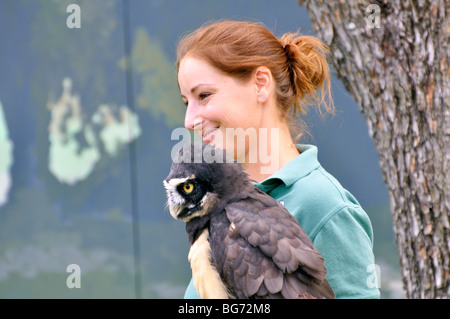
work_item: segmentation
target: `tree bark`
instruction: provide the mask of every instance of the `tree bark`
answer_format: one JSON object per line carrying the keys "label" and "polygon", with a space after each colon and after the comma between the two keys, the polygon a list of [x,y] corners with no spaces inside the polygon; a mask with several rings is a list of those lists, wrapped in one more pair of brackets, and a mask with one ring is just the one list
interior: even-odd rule
{"label": "tree bark", "polygon": [[[395,233],[405,291],[408,298],[448,298],[450,294],[449,266],[450,262],[449,218],[450,204],[450,68],[449,60],[450,16],[450,2],[444,0],[414,1],[339,1],[307,0],[305,4],[318,37],[332,48],[332,63],[337,74],[358,104],[367,121],[369,131],[378,153],[381,170],[389,192]],[[379,25],[376,17],[379,8]],[[365,12],[370,4],[375,4]]]}

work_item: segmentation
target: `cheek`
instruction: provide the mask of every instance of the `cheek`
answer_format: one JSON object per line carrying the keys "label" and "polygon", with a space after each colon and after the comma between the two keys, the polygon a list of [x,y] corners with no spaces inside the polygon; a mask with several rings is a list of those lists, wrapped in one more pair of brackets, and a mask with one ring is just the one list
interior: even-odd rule
{"label": "cheek", "polygon": [[243,128],[254,127],[255,124],[253,120],[257,115],[256,112],[258,111],[257,102],[253,97],[253,92],[250,86],[240,85],[230,85],[223,91],[221,95],[218,95],[214,101],[215,106],[213,111],[215,117],[222,126],[230,128]]}
{"label": "cheek", "polygon": [[261,109],[256,100],[253,99],[250,93],[240,94],[237,99],[235,99],[233,103],[234,107],[231,108],[230,116],[235,124],[237,125],[233,127],[246,129],[251,128],[255,128],[259,127],[259,123],[260,113]]}
{"label": "cheek", "polygon": [[235,99],[228,101],[215,111],[215,117],[222,127],[227,128],[239,128],[246,129],[252,127],[256,127],[257,123],[256,118],[258,118],[257,109],[250,104],[239,100]]}

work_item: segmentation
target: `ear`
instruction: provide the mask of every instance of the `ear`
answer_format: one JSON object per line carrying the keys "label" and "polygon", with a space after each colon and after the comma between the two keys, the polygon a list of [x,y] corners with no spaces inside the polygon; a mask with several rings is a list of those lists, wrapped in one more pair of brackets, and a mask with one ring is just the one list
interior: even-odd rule
{"label": "ear", "polygon": [[272,89],[272,83],[273,81],[271,72],[267,67],[261,66],[256,69],[254,75],[254,80],[256,85],[257,101],[261,103],[268,101],[272,92],[271,87]]}

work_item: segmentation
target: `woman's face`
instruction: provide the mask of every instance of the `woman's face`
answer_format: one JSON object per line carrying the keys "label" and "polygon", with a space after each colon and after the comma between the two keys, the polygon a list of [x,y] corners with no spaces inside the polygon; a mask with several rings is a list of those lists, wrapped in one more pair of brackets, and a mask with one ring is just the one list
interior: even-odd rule
{"label": "woman's face", "polygon": [[[201,59],[188,56],[181,60],[178,73],[178,81],[182,98],[187,107],[185,117],[185,128],[196,131],[205,143],[213,143],[219,147],[229,150],[226,146],[238,135],[250,128],[258,129],[261,122],[261,108],[257,100],[258,86],[251,80],[246,82],[224,74]],[[237,150],[234,144],[235,157],[242,157],[242,151],[248,152],[248,143],[245,143],[245,149]],[[248,136],[243,138],[248,140]]]}

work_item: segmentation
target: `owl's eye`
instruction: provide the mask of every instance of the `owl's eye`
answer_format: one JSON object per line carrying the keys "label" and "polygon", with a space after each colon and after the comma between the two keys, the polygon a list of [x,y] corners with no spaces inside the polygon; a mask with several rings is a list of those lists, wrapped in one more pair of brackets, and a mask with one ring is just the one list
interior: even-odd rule
{"label": "owl's eye", "polygon": [[185,193],[188,194],[192,192],[194,188],[194,185],[191,183],[184,183],[182,188]]}

